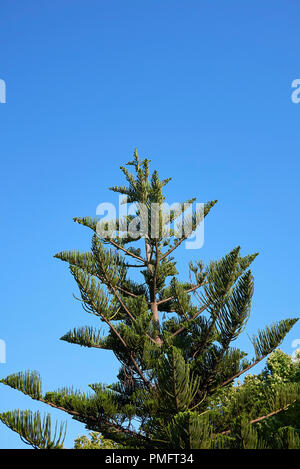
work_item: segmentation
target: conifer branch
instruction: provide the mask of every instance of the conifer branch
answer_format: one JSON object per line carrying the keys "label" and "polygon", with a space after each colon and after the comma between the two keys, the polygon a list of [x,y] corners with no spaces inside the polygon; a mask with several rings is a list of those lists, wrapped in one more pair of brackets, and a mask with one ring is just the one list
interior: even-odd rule
{"label": "conifer branch", "polygon": [[87,424],[87,426],[90,430],[94,430],[93,423],[98,430],[98,425],[102,423],[113,431],[119,434],[123,434],[126,436],[135,437],[144,441],[151,441],[146,437],[133,430],[131,430],[120,425],[110,421],[101,416],[101,420],[93,416],[89,416],[85,418],[81,416],[80,412],[69,409],[55,404],[48,400],[41,398],[40,397],[39,401],[46,404],[55,409],[60,410],[67,413],[72,416],[77,420],[82,421]]}
{"label": "conifer branch", "polygon": [[[118,338],[122,344],[126,349],[130,349],[129,348],[127,344],[113,325],[99,310],[98,313]],[[134,358],[131,352],[130,354],[130,358],[137,372],[144,382],[149,389],[151,389],[151,385],[145,377],[142,372]],[[110,285],[113,290],[115,294],[115,295],[120,303],[129,314],[129,315],[135,322],[135,319],[131,314],[122,301],[120,301],[119,296],[112,284],[110,284]],[[96,311],[98,311],[97,310],[96,306],[92,300],[90,300],[92,304]]]}
{"label": "conifer branch", "polygon": [[[89,294],[89,301],[91,305],[97,313],[104,321],[114,333],[118,338],[122,344],[125,348],[129,348],[128,347],[126,343],[122,337],[120,335],[113,325],[110,321],[110,320],[106,318],[104,314],[97,308],[97,306]],[[84,285],[82,284],[80,279],[78,278],[77,280],[82,289],[84,289]]]}
{"label": "conifer branch", "polygon": [[151,263],[151,259],[153,250],[150,245],[149,241],[145,237],[145,245],[147,261],[147,268],[151,275],[151,282],[149,286],[150,294],[150,305],[152,316],[155,326],[157,333],[154,341],[157,345],[162,346],[162,340],[160,336],[160,328],[159,319],[158,306],[156,296],[156,285],[157,277],[159,262],[160,262],[159,257],[159,253],[157,240],[155,243],[156,253],[156,259],[154,267]]}
{"label": "conifer branch", "polygon": [[[106,241],[110,243],[118,249],[122,250],[124,252],[128,255],[140,261],[145,265],[146,265],[146,260],[130,251],[125,248],[117,243],[113,240],[109,238],[107,238]],[[136,267],[135,264],[134,266],[130,266],[132,267]]]}
{"label": "conifer branch", "polygon": [[54,437],[51,436],[51,418],[49,414],[45,416],[42,421],[39,411],[34,413],[29,410],[23,411],[15,410],[17,411],[0,413],[0,420],[9,428],[19,434],[22,441],[36,449],[63,449],[63,444],[66,433],[66,424],[61,424],[59,431],[57,425],[55,426]]}
{"label": "conifer branch", "polygon": [[[120,304],[134,323],[136,320],[132,315],[127,307],[121,298],[116,291],[117,287],[115,287],[111,284],[109,284],[109,287],[113,292]],[[150,336],[149,336],[147,332],[146,335],[152,342],[156,343],[156,341]],[[110,281],[108,280],[107,280],[108,282]]]}
{"label": "conifer branch", "polygon": [[[191,318],[187,321],[186,322],[190,323],[190,322],[194,321],[197,317],[207,309],[208,305],[206,305],[204,306],[198,310],[198,312]],[[182,332],[186,329],[187,325],[184,325],[172,334],[171,337],[175,337],[176,336]]]}
{"label": "conifer branch", "polygon": [[176,244],[160,257],[160,261],[167,257],[178,247],[179,247],[182,242],[186,240],[189,235],[186,235],[182,237]]}
{"label": "conifer branch", "polygon": [[258,336],[254,336],[251,341],[254,346],[256,354],[256,359],[253,363],[249,365],[233,376],[224,381],[220,386],[221,387],[225,386],[249,370],[260,362],[265,358],[281,343],[285,336],[293,326],[298,320],[298,318],[293,318],[284,320],[274,324],[262,331],[258,331]]}
{"label": "conifer branch", "polygon": [[118,286],[116,286],[116,289],[125,294],[134,298],[138,298],[138,295],[134,294],[135,293],[130,292],[122,287]]}
{"label": "conifer branch", "polygon": [[[267,354],[263,356],[256,360],[252,363],[234,375],[229,378],[217,387],[223,387],[230,383],[243,374],[248,371],[255,366],[261,361],[265,358],[266,358]],[[218,388],[216,388],[211,391],[212,393]]]}
{"label": "conifer branch", "polygon": [[[248,423],[251,425],[264,420],[273,416],[279,413],[288,409],[296,400],[294,400],[294,401],[279,409],[273,411],[265,415],[255,419],[252,420]],[[222,435],[226,435],[230,434],[231,430],[227,430],[220,433]]]}
{"label": "conifer branch", "polygon": [[260,417],[256,419],[250,421],[250,424],[254,424],[261,421],[271,417],[279,413],[288,409],[296,400],[294,400],[294,401],[279,409],[269,413],[266,415]]}
{"label": "conifer branch", "polygon": [[197,213],[193,214],[192,217],[192,225],[191,229],[188,233],[181,237],[179,241],[171,248],[165,253],[160,257],[160,261],[169,256],[176,248],[180,246],[182,242],[186,240],[196,229],[199,224],[205,217],[210,211],[213,206],[217,203],[217,199],[209,202],[204,205],[204,209],[203,214],[201,211],[201,219],[197,221]]}
{"label": "conifer branch", "polygon": [[[187,293],[193,292],[205,284],[203,283],[196,285],[192,287],[189,289],[185,290],[186,294]],[[174,296],[170,296],[170,297],[162,299],[157,302],[157,305],[160,305],[165,303],[174,299]]]}
{"label": "conifer branch", "polygon": [[136,320],[127,307],[121,298],[117,291],[117,287],[114,287],[111,283],[107,285],[112,291],[118,301],[123,308],[131,319],[133,321],[135,321]]}

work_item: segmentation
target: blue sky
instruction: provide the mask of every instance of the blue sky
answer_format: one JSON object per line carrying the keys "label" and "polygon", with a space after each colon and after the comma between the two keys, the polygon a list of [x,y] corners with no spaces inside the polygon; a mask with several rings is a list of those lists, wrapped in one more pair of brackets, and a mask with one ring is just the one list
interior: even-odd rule
{"label": "blue sky", "polygon": [[[66,265],[53,258],[53,254],[64,249],[89,250],[90,231],[72,222],[74,216],[95,215],[97,205],[103,201],[117,202],[117,196],[107,188],[124,182],[118,166],[130,160],[135,146],[142,157],[150,158],[162,177],[173,176],[166,193],[170,203],[196,196],[198,201],[220,200],[206,220],[204,247],[200,250],[177,250],[183,277],[190,259],[215,260],[239,244],[244,254],[260,252],[253,266],[255,289],[252,312],[246,331],[251,335],[258,329],[274,321],[299,315],[299,139],[300,105],[292,102],[292,81],[300,78],[299,43],[299,22],[300,6],[298,1],[166,0],[159,1],[107,0],[26,0],[2,0],[0,20],[0,76],[7,84],[7,103],[0,104],[1,198],[2,203],[1,244],[1,290],[0,337],[7,345],[7,364],[0,364],[0,377],[21,370],[39,370],[46,391],[71,384],[85,390],[90,382],[113,382],[119,365],[110,352],[86,349],[60,341],[59,337],[75,326],[97,325],[96,319],[87,315],[71,295],[78,292]],[[49,408],[1,385],[0,390],[0,411],[21,408],[49,412]],[[0,448],[25,448],[17,435],[0,424]],[[66,445],[71,448],[74,437],[84,432],[84,426],[53,410],[53,417],[70,422]],[[292,354],[292,341],[300,338],[300,328],[296,325],[280,348]],[[245,333],[238,344],[253,356],[248,337]]]}

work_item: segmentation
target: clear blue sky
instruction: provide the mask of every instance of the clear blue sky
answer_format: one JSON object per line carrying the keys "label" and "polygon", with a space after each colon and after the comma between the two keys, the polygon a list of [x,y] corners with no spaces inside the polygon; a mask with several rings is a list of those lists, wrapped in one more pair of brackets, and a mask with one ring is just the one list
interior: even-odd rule
{"label": "clear blue sky", "polygon": [[[173,202],[196,196],[199,202],[214,199],[220,200],[206,220],[204,247],[198,251],[178,250],[183,273],[187,271],[187,260],[200,258],[206,261],[220,257],[237,245],[242,245],[242,253],[261,252],[254,265],[255,289],[252,313],[247,332],[251,335],[268,323],[299,314],[299,142],[300,106],[291,102],[292,81],[300,77],[299,28],[299,1],[184,0],[51,0],[2,0],[0,20],[0,76],[7,84],[7,103],[0,104],[1,194],[1,308],[0,337],[7,343],[7,364],[0,364],[0,376],[27,369],[40,370],[46,391],[71,384],[85,390],[90,382],[113,382],[119,365],[109,352],[86,349],[60,341],[59,337],[75,326],[97,325],[96,319],[87,315],[71,295],[78,292],[66,265],[51,256],[62,249],[89,249],[90,231],[72,222],[74,216],[95,215],[97,205],[104,201],[117,202],[117,195],[107,190],[109,186],[124,183],[119,166],[130,160],[135,147],[158,168],[162,177],[174,177],[168,186],[168,201]],[[0,411],[18,408],[50,410],[18,392],[0,386]],[[15,434],[0,424],[0,448],[20,448],[25,446]],[[84,432],[84,426],[53,410],[53,416],[70,422],[66,444],[70,447],[75,436]],[[293,353],[292,341],[300,337],[299,327],[295,327],[280,347],[287,353]],[[239,344],[253,356],[248,337],[245,333]]]}

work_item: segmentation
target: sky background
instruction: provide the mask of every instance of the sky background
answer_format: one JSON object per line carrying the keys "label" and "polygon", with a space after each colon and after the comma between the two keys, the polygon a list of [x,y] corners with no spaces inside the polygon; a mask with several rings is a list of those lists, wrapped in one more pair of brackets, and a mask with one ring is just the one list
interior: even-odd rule
{"label": "sky background", "polygon": [[[142,157],[149,157],[162,178],[173,177],[166,190],[167,202],[172,203],[196,196],[199,203],[218,198],[218,203],[206,219],[204,246],[199,250],[177,249],[182,280],[188,275],[188,260],[216,260],[240,244],[243,254],[260,253],[253,266],[255,289],[252,311],[247,330],[237,344],[253,356],[248,336],[274,321],[299,315],[299,143],[300,105],[292,102],[292,81],[300,78],[299,29],[300,1],[182,0],[51,0],[1,0],[0,29],[0,76],[7,84],[7,103],[0,105],[1,203],[1,289],[0,338],[7,343],[7,363],[0,365],[0,377],[22,370],[39,370],[46,392],[69,384],[86,391],[90,382],[114,382],[119,364],[109,351],[87,349],[61,341],[60,337],[75,326],[98,325],[97,319],[85,313],[73,297],[78,291],[66,265],[52,256],[63,249],[90,249],[91,231],[72,222],[74,216],[95,216],[97,204],[104,202],[118,203],[117,194],[108,191],[108,187],[125,183],[119,166],[130,160],[135,146]],[[0,385],[0,411],[22,408],[49,412],[49,408],[7,387]],[[50,411],[55,420],[68,421],[67,447],[72,448],[74,437],[85,432],[84,426],[58,411]],[[18,435],[0,424],[0,448],[25,448]],[[286,353],[293,354],[292,342],[300,338],[300,328],[296,325],[280,346]]]}

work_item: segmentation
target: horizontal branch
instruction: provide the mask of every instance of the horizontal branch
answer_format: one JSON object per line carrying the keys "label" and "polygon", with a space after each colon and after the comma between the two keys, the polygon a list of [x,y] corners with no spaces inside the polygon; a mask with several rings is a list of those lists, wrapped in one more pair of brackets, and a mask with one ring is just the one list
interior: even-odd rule
{"label": "horizontal branch", "polygon": [[[142,439],[148,442],[150,442],[150,440],[146,437],[140,434],[133,430],[130,430],[112,422],[108,421],[102,417],[102,420],[104,424],[112,428],[115,432],[120,433],[124,433],[125,435],[129,435],[133,437]],[[79,412],[64,408],[65,407],[59,406],[42,398],[39,399],[39,401],[48,405],[56,409],[61,410],[81,420],[83,419]],[[97,418],[93,416],[89,416],[84,418],[85,423],[88,420],[94,422],[97,424],[101,423],[98,418]]]}

